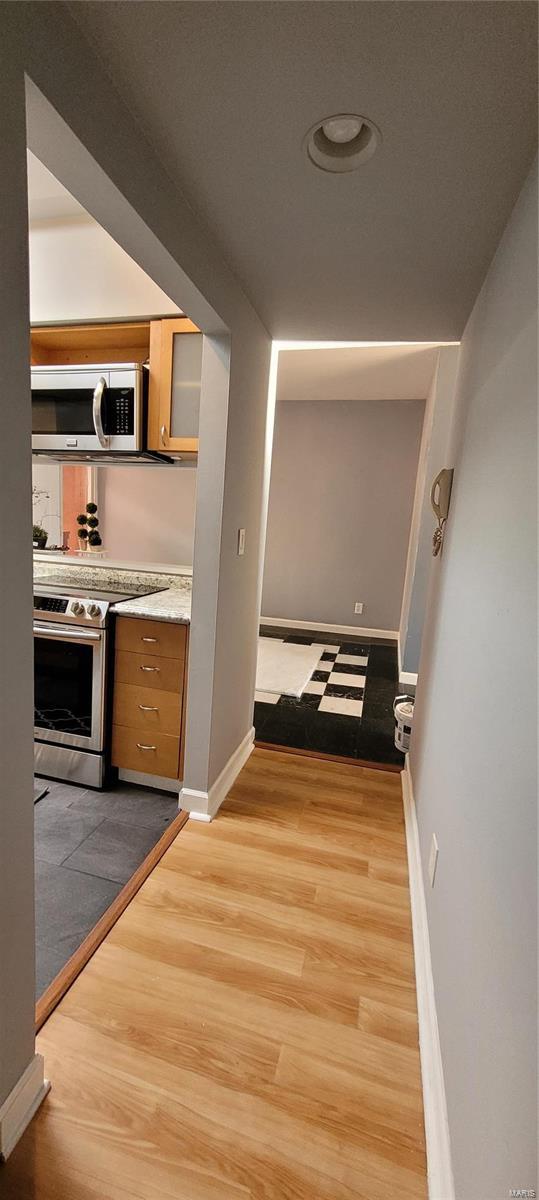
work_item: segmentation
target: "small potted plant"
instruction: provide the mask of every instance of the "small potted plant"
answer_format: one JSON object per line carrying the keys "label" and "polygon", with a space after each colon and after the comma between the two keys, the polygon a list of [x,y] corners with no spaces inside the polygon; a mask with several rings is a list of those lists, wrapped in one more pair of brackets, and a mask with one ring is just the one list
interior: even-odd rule
{"label": "small potted plant", "polygon": [[[33,524],[33,548],[43,550],[46,546],[48,537],[48,533],[39,523],[39,518],[48,515],[34,512],[34,516],[38,517],[38,521]],[[51,499],[48,491],[39,488],[33,484],[32,487],[32,503],[34,509],[39,507],[42,501]]]}
{"label": "small potted plant", "polygon": [[89,549],[93,551],[98,551],[102,545],[102,540],[98,531],[94,528],[91,528],[88,534],[88,539]]}
{"label": "small potted plant", "polygon": [[33,524],[33,547],[36,549],[45,549],[47,543],[48,535],[47,531],[39,525]]}
{"label": "small potted plant", "polygon": [[99,524],[99,520],[97,516],[97,504],[93,502],[89,502],[86,506],[86,512],[78,515],[76,519],[78,527],[77,533],[78,533],[79,546],[81,550],[91,549],[92,550],[98,550],[102,544],[102,540],[97,528]]}
{"label": "small potted plant", "polygon": [[86,514],[79,514],[76,519],[78,527],[77,533],[79,548],[82,551],[86,550],[87,546],[88,532],[86,525],[87,519]]}
{"label": "small potted plant", "polygon": [[90,550],[97,551],[102,547],[102,540],[98,531],[99,521],[97,514],[97,504],[94,502],[89,502],[86,506],[86,519],[88,547]]}

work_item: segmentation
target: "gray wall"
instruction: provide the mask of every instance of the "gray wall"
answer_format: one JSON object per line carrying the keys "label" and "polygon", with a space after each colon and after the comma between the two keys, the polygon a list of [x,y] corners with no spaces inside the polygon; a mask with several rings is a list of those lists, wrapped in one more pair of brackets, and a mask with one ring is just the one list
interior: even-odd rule
{"label": "gray wall", "polygon": [[[537,253],[536,172],[526,182],[463,338],[453,443],[458,461],[444,553],[433,574],[420,668],[411,766],[419,823],[438,1018],[445,1078],[457,1200],[505,1200],[511,1188],[536,1187],[536,917],[537,851],[536,708],[536,403]],[[425,875],[432,832],[440,845],[435,887],[431,890]]]}
{"label": "gray wall", "polygon": [[[109,235],[105,230],[89,217],[33,221],[30,228],[30,312],[32,323],[74,322],[78,321],[132,319],[157,314],[176,314],[178,306],[171,301]],[[79,285],[84,277],[84,289]]]}
{"label": "gray wall", "polygon": [[[218,444],[200,445],[199,486],[203,478],[204,503],[197,514],[193,626],[186,781],[204,793],[251,727],[256,663],[259,571],[258,548],[261,514],[270,338],[206,230],[169,178],[64,6],[27,4],[0,7],[0,29],[6,62],[0,82],[2,114],[2,277],[0,333],[4,389],[2,419],[7,426],[0,440],[0,476],[4,511],[10,516],[2,525],[0,559],[5,568],[0,595],[0,626],[2,671],[0,899],[0,1106],[32,1057],[34,1046],[33,832],[32,776],[33,766],[33,651],[31,631],[31,487],[28,334],[29,306],[24,73],[40,88],[47,101],[30,84],[27,114],[29,142],[72,193],[203,330],[231,340],[230,387],[219,391]],[[236,530],[248,526],[247,552],[242,560],[236,557]]]}
{"label": "gray wall", "polygon": [[26,200],[26,161],[23,78],[7,53],[0,82],[2,102],[2,166],[0,186],[2,285],[0,289],[0,359],[2,363],[2,392],[0,408],[0,502],[4,518],[0,524],[0,1009],[0,1107],[34,1054],[34,888],[33,865],[33,658],[32,623],[31,476],[30,442],[31,434],[28,347],[28,260]]}
{"label": "gray wall", "polygon": [[454,465],[446,458],[454,413],[455,387],[459,356],[459,347],[441,347],[438,353],[438,361],[425,409],[423,428],[404,585],[399,634],[401,672],[417,675],[430,576],[433,565],[432,538],[436,523],[430,500],[430,493],[432,482],[441,469]]}
{"label": "gray wall", "polygon": [[[398,628],[424,405],[424,401],[370,401],[286,402],[277,404],[269,505],[262,610],[264,616],[388,630]],[[365,603],[362,616],[353,614],[356,600]]]}

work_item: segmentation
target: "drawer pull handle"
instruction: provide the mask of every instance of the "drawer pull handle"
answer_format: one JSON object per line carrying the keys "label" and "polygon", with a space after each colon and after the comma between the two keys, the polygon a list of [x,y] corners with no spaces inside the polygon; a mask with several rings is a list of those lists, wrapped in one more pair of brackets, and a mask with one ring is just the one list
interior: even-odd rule
{"label": "drawer pull handle", "polygon": [[149,706],[141,704],[139,704],[139,708],[141,711],[148,712],[158,712],[159,708],[155,706]]}
{"label": "drawer pull handle", "polygon": [[156,666],[151,666],[141,665],[140,667],[141,671],[150,672],[159,672],[160,668]]}
{"label": "drawer pull handle", "polygon": [[158,748],[154,745],[147,745],[139,743],[137,743],[137,747],[139,750],[146,751],[154,751]]}
{"label": "drawer pull handle", "polygon": [[158,639],[156,637],[142,636],[141,635],[141,640],[146,643],[157,643]]}

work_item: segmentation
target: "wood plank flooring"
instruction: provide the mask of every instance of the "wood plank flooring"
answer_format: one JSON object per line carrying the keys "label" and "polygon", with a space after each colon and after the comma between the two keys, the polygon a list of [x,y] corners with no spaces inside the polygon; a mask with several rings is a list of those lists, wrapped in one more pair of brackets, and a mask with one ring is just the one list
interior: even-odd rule
{"label": "wood plank flooring", "polygon": [[43,1028],[37,1042],[52,1080],[52,1091],[6,1165],[0,1169],[1,1200],[389,1200],[426,1200],[427,1189],[412,943],[400,779],[394,774],[256,749],[212,825],[188,822]]}

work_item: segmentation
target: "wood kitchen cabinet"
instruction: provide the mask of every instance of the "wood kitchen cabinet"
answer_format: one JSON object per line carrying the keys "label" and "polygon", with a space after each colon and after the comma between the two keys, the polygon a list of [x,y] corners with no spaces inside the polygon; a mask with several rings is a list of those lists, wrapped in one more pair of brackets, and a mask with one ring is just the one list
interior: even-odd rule
{"label": "wood kitchen cabinet", "polygon": [[99,323],[80,325],[50,326],[33,326],[31,330],[31,366],[80,365],[115,362],[144,362],[148,359],[150,342],[150,321]]}
{"label": "wood kitchen cabinet", "polygon": [[99,323],[84,325],[37,327],[31,329],[31,365],[75,365],[116,362],[148,362],[149,368],[147,446],[150,450],[180,454],[194,459],[198,452],[199,418],[203,335],[187,317],[134,322]]}
{"label": "wood kitchen cabinet", "polygon": [[150,325],[150,361],[148,448],[152,450],[196,454],[198,450],[198,439],[203,335],[188,318],[154,320]]}
{"label": "wood kitchen cabinet", "polygon": [[183,752],[185,729],[185,697],[188,656],[188,626],[146,618],[117,617],[113,709],[112,766],[154,776],[180,780],[183,776]]}

